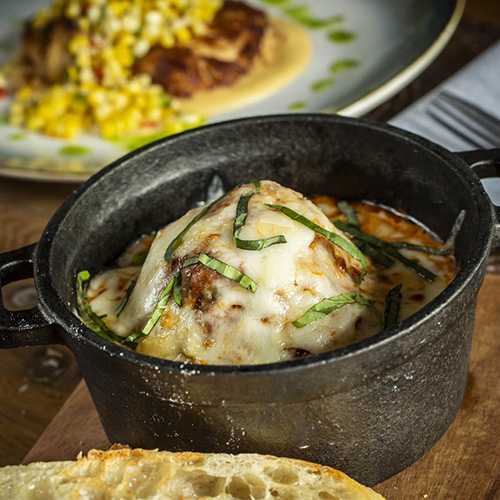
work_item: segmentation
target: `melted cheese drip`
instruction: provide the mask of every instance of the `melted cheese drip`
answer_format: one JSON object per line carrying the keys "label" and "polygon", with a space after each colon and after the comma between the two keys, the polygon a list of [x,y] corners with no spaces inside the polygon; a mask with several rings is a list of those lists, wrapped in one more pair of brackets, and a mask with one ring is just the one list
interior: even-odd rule
{"label": "melted cheese drip", "polygon": [[[236,248],[233,239],[233,226],[237,203],[241,195],[256,191],[252,184],[243,186],[228,194],[206,215],[191,227],[174,253],[172,264],[164,261],[164,250],[201,209],[192,210],[157,233],[143,267],[131,266],[131,256],[147,247],[150,242],[143,240],[126,251],[117,264],[122,267],[108,270],[93,278],[89,290],[89,297],[94,311],[99,315],[106,314],[107,325],[117,333],[124,336],[142,329],[156,308],[160,294],[185,258],[205,253],[233,266],[251,277],[259,285],[253,294],[235,282],[201,265],[183,269],[183,305],[180,309],[171,297],[161,318],[148,336],[137,347],[138,352],[168,359],[205,364],[247,364],[266,363],[289,359],[305,354],[323,352],[361,340],[381,331],[386,293],[398,283],[403,283],[400,320],[414,313],[442,291],[457,273],[454,258],[401,250],[407,257],[414,259],[438,276],[432,283],[398,262],[387,269],[369,262],[367,275],[358,287],[360,264],[340,249],[308,228],[269,208],[265,204],[285,205],[328,230],[347,237],[333,226],[332,220],[343,217],[331,197],[317,197],[313,203],[296,192],[269,181],[262,181],[261,194],[254,194],[250,200],[248,217],[240,235],[244,239],[262,239],[284,234],[287,243],[269,247],[261,251],[249,251]],[[390,241],[400,240],[438,248],[439,244],[420,226],[399,214],[371,204],[355,203],[361,230]],[[321,299],[355,291],[377,301],[374,306],[348,305],[300,329],[292,323]],[[114,313],[132,279],[137,279],[137,284],[122,314],[117,319]]]}

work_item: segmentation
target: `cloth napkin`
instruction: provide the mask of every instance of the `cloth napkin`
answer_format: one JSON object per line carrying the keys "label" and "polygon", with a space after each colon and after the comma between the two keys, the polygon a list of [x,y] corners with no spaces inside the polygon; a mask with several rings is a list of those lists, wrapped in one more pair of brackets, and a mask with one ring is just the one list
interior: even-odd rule
{"label": "cloth napkin", "polygon": [[[440,94],[444,91],[474,105],[500,120],[500,40],[466,66],[435,89],[407,108],[391,120],[391,124],[419,135],[439,144],[452,151],[463,151],[472,149],[470,145],[459,136],[448,130],[429,115],[427,111],[434,101],[440,99]],[[495,204],[500,205],[500,179],[487,179],[483,181],[483,185]],[[500,136],[495,147],[500,148]]]}

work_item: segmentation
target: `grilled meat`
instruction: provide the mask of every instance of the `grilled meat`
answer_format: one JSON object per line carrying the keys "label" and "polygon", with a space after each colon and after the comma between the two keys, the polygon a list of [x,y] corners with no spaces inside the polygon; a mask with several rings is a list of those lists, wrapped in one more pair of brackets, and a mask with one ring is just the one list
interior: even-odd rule
{"label": "grilled meat", "polygon": [[[248,72],[253,65],[267,51],[264,47],[266,36],[271,30],[266,14],[239,1],[227,0],[208,26],[208,31],[201,36],[196,36],[187,43],[170,48],[156,45],[134,65],[134,72],[150,74],[153,82],[162,85],[168,94],[178,97],[188,97],[197,91],[232,85],[242,76]],[[25,27],[22,50],[11,79],[16,90],[26,83],[37,84],[43,86],[64,82],[67,68],[74,61],[68,50],[68,43],[78,31],[76,24],[64,18],[60,18],[41,28],[35,28],[28,22]]]}
{"label": "grilled meat", "polygon": [[16,65],[16,71],[12,71],[9,77],[12,87],[17,90],[23,85],[28,82],[35,85],[46,86],[64,81],[66,74],[67,68],[72,62],[72,57],[68,50],[68,44],[78,31],[76,24],[64,17],[47,24],[44,28],[34,28],[30,22],[25,24],[23,34],[21,52]]}
{"label": "grilled meat", "polygon": [[260,54],[266,32],[269,28],[268,18],[263,12],[238,1],[226,0],[223,7],[217,14],[203,36],[195,37],[186,45],[172,48],[154,47],[136,64],[135,71],[139,73],[151,74],[153,82],[162,85],[169,94],[179,97],[188,97],[197,91],[209,89],[220,86],[228,86],[234,84],[240,77],[248,72]]}

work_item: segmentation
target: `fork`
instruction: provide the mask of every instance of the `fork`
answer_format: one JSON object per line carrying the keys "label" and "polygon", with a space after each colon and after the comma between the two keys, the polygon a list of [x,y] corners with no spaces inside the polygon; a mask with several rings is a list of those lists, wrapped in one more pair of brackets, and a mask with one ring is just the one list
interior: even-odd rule
{"label": "fork", "polygon": [[482,149],[496,148],[500,147],[500,120],[482,109],[458,97],[447,92],[443,91],[432,101],[426,112],[437,122],[442,126],[463,140],[472,147]]}

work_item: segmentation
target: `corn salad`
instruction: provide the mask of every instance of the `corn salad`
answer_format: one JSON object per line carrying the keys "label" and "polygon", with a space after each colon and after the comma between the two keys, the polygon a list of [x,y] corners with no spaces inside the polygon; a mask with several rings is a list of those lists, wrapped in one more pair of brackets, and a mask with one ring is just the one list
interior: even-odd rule
{"label": "corn salad", "polygon": [[68,47],[73,62],[67,69],[66,80],[60,84],[41,89],[28,84],[17,92],[10,110],[10,124],[57,137],[72,138],[85,131],[93,131],[110,140],[139,133],[164,130],[168,133],[176,133],[201,122],[199,117],[184,115],[175,103],[164,92],[162,87],[152,83],[148,74],[133,75],[133,66],[136,59],[142,57],[155,45],[169,47],[189,41],[192,37],[203,33],[211,20],[222,6],[222,0],[59,0],[38,12],[32,22],[35,28],[42,28],[55,19],[65,17],[75,22],[78,27],[76,35],[72,37]]}

